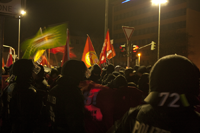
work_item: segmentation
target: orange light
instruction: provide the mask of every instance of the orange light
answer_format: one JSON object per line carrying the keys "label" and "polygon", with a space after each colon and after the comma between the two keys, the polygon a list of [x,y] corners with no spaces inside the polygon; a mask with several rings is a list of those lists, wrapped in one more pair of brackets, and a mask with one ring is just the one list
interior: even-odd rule
{"label": "orange light", "polygon": [[138,56],[141,56],[141,53],[138,53]]}

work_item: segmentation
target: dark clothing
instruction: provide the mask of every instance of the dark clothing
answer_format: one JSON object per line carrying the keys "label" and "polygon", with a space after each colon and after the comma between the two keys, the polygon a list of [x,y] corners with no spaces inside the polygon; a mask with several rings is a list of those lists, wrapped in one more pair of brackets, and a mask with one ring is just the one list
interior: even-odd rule
{"label": "dark clothing", "polygon": [[90,80],[91,80],[96,83],[101,84],[100,80],[100,76],[101,75],[97,76],[93,74],[94,75],[92,75],[87,79]]}
{"label": "dark clothing", "polygon": [[195,65],[185,57],[178,55],[168,55],[158,60],[154,65],[150,73],[149,80],[149,84],[150,92],[144,100],[147,104],[138,107],[130,110],[125,115],[122,121],[115,126],[114,132],[117,133],[123,132],[124,133],[142,133],[140,132],[150,133],[200,133],[200,115],[194,111],[194,105],[197,105],[198,101],[196,97],[198,96],[199,92],[199,71]]}
{"label": "dark clothing", "polygon": [[200,131],[200,115],[198,114],[190,108],[186,108],[182,109],[178,108],[174,109],[175,108],[166,110],[165,108],[153,107],[149,104],[144,104],[146,105],[139,106],[135,108],[131,108],[124,116],[121,122],[116,123],[113,127],[113,129],[112,133],[139,133],[143,132],[148,133],[158,133],[156,132],[163,133],[199,133]]}
{"label": "dark clothing", "polygon": [[77,82],[74,82],[71,78],[61,77],[58,81],[58,83],[49,93],[47,97],[47,105],[49,110],[50,118],[52,122],[52,127],[54,131],[55,132],[59,132],[76,133],[80,133],[85,132],[84,127],[84,101],[83,96],[78,86]]}
{"label": "dark clothing", "polygon": [[[22,87],[19,83],[11,83],[5,91],[5,97],[7,97],[6,102],[4,98],[4,106],[6,117],[4,120],[4,122],[8,124],[13,133],[17,132],[21,132],[32,133],[37,127],[38,120],[40,112],[40,105],[41,105],[40,101],[37,97],[36,90],[32,85],[24,83]],[[4,126],[3,129],[5,130]]]}

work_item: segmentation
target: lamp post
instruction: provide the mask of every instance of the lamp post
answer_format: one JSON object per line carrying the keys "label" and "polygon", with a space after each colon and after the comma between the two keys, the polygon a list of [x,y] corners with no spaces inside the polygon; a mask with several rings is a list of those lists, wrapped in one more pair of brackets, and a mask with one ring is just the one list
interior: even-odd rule
{"label": "lamp post", "polygon": [[159,53],[160,49],[160,18],[161,8],[161,4],[163,4],[167,3],[167,0],[152,0],[152,2],[151,0],[152,4],[159,5],[159,9],[158,18],[158,47],[157,50],[158,48],[157,56],[158,61],[159,59],[159,55],[160,57]]}
{"label": "lamp post", "polygon": [[23,10],[21,10],[19,17],[19,23],[18,36],[18,58],[20,58],[20,29],[21,21],[21,17],[27,13]]}

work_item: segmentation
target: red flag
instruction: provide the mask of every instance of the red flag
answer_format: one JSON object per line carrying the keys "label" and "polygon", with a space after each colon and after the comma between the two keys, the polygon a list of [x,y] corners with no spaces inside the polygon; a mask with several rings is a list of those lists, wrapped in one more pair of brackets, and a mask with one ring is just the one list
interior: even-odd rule
{"label": "red flag", "polygon": [[110,40],[109,30],[108,30],[106,35],[105,42],[107,43],[107,47],[106,51],[107,53],[106,57],[109,59],[113,58],[116,54],[113,46]]}
{"label": "red flag", "polygon": [[6,67],[8,67],[13,64],[12,55],[12,51],[10,47],[8,56],[7,60]]}
{"label": "red flag", "polygon": [[67,28],[67,38],[65,47],[63,56],[62,61],[61,68],[65,62],[69,60],[70,60],[69,52],[70,54],[69,49],[69,31]]}
{"label": "red flag", "polygon": [[[65,49],[65,46],[60,46],[62,47],[58,47],[50,49],[50,52],[54,54],[55,54],[59,53],[57,52],[64,53]],[[69,56],[71,58],[77,57],[76,56],[72,51],[73,48],[71,47],[69,47],[69,53],[70,51]]]}
{"label": "red flag", "polygon": [[60,46],[62,47],[58,47],[50,49],[50,52],[54,54],[58,53],[59,52],[64,53],[65,49],[65,46]]}
{"label": "red flag", "polygon": [[86,42],[82,57],[82,61],[85,63],[88,68],[93,65],[95,64],[99,64],[99,61],[94,48],[91,41],[89,36],[88,35]]}
{"label": "red flag", "polygon": [[111,50],[107,51],[107,58],[110,59],[114,57],[115,55],[116,57],[116,54],[113,46],[111,42]]}
{"label": "red flag", "polygon": [[110,41],[110,38],[109,31],[108,29],[105,39],[102,49],[102,50],[100,54],[100,64],[106,63],[106,58],[110,59],[114,57],[116,54],[114,50],[114,48]]}

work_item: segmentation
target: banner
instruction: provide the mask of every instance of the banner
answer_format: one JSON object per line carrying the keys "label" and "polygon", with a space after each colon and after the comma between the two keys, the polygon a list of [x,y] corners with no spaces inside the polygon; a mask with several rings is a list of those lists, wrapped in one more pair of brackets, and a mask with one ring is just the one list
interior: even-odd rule
{"label": "banner", "polygon": [[38,34],[32,39],[29,39],[22,43],[22,45],[21,49],[25,52],[22,58],[28,59],[36,53],[36,51],[41,50],[49,49],[62,46],[66,44],[66,32],[67,26],[66,24],[62,24],[57,26],[49,28],[48,28],[41,34],[36,33]]}
{"label": "banner", "polygon": [[108,29],[105,39],[102,49],[102,50],[100,54],[100,58],[99,61],[100,59],[100,64],[106,63],[106,58],[110,59],[114,57],[116,55],[113,45],[111,43],[110,38],[109,31]]}
{"label": "banner", "polygon": [[90,39],[89,35],[88,35],[85,46],[82,57],[82,60],[88,68],[95,64],[99,64],[99,61],[94,48]]}

